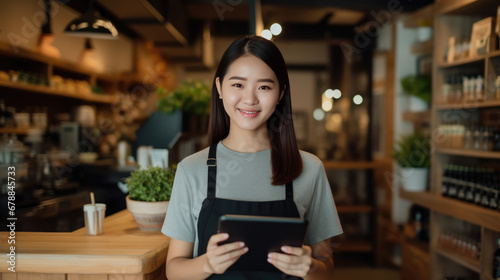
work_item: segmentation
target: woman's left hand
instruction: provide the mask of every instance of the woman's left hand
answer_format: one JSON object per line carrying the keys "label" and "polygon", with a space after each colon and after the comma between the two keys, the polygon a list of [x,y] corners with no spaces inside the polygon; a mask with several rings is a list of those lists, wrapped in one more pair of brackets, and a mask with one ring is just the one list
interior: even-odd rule
{"label": "woman's left hand", "polygon": [[312,249],[308,246],[304,245],[301,247],[296,247],[284,246],[280,249],[286,254],[274,252],[268,254],[268,262],[272,264],[277,268],[288,275],[300,277],[305,277],[308,273],[310,269],[312,261]]}

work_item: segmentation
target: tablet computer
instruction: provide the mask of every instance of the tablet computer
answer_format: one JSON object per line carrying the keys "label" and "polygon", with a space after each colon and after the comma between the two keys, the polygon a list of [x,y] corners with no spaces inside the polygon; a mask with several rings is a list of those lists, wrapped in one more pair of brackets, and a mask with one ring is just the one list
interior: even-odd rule
{"label": "tablet computer", "polygon": [[299,218],[274,217],[241,215],[224,215],[219,218],[218,233],[228,233],[230,237],[219,245],[239,241],[243,241],[250,251],[240,257],[237,262],[232,265],[228,270],[272,271],[280,271],[271,264],[267,262],[267,256],[269,252],[282,252],[280,248],[284,246],[301,247],[304,241],[307,225],[307,221]]}

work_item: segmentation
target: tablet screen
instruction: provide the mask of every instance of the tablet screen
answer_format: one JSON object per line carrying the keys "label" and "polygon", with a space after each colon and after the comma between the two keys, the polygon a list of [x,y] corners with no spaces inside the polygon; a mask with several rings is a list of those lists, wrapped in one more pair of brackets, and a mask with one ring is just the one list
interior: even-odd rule
{"label": "tablet screen", "polygon": [[224,215],[219,218],[219,224],[218,233],[229,233],[229,239],[219,244],[224,244],[239,241],[243,241],[249,249],[247,253],[241,256],[236,263],[228,269],[233,270],[268,271],[280,271],[271,264],[267,262],[267,254],[270,252],[282,252],[280,248],[284,246],[301,247],[304,241],[307,225],[307,221],[297,218],[256,216],[242,215]]}

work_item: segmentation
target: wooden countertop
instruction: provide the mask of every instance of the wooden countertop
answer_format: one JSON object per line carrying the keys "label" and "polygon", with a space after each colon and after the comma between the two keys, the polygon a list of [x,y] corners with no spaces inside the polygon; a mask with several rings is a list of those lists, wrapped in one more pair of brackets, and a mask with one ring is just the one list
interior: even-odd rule
{"label": "wooden countertop", "polygon": [[[129,210],[124,210],[105,218],[102,235],[92,236],[86,235],[84,228],[69,233],[27,232],[16,232],[15,237],[16,261],[16,272],[61,273],[102,274],[146,274],[152,272],[165,263],[169,242],[169,238],[158,231],[140,231]],[[9,233],[4,231],[0,233],[1,239],[0,250],[5,253],[0,254],[0,262],[6,264],[10,246],[7,242]],[[7,272],[8,265],[1,265],[0,272]]]}

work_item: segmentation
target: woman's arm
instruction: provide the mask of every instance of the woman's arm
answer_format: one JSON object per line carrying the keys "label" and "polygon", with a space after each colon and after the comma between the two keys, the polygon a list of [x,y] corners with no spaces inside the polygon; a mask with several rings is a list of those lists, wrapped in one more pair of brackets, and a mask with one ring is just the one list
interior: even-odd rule
{"label": "woman's arm", "polygon": [[207,246],[207,253],[194,258],[192,253],[194,248],[193,243],[171,238],[166,263],[166,275],[169,280],[180,280],[184,279],[191,280],[201,280],[207,278],[214,273],[219,274],[224,273],[228,267],[232,265],[239,257],[248,251],[248,248],[244,247],[244,243],[240,242],[229,243],[218,247],[218,243],[225,240],[229,237],[228,234],[215,234],[210,239]]}
{"label": "woman's arm", "polygon": [[309,246],[295,247],[284,246],[282,249],[286,254],[278,253],[270,253],[268,261],[285,273],[294,276],[302,277],[306,280],[313,280],[332,279],[334,265],[333,260],[331,246],[331,239],[327,239]]}

